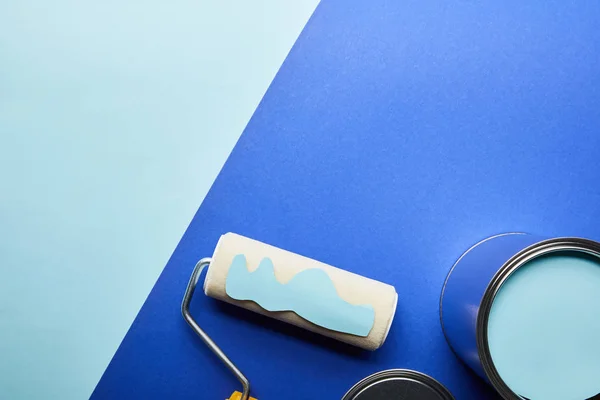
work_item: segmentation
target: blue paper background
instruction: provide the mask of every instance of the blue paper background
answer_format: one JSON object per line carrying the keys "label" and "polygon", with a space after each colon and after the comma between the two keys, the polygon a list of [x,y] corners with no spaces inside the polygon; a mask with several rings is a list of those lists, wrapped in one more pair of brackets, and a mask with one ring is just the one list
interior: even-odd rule
{"label": "blue paper background", "polygon": [[197,294],[191,307],[195,317],[248,376],[258,399],[339,399],[354,382],[373,372],[389,368],[410,368],[428,373],[446,385],[458,399],[493,399],[493,392],[456,360],[444,340],[438,317],[439,294],[448,269],[463,250],[481,238],[503,231],[525,231],[547,235],[578,235],[600,240],[599,136],[600,72],[600,33],[594,26],[600,15],[600,4],[590,1],[566,2],[360,1],[324,0],[301,35],[185,234],[94,393],[93,399],[132,398],[183,398],[222,399],[240,386],[184,323],[178,309],[189,276],[197,259],[211,254],[219,235],[230,230],[396,286],[400,298],[396,318],[385,346],[373,353],[367,353]]}

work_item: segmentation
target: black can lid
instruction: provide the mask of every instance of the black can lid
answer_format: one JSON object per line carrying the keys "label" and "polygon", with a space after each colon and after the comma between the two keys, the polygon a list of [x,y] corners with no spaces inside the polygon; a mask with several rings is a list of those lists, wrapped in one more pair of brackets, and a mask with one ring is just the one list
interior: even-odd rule
{"label": "black can lid", "polygon": [[452,394],[442,385],[434,379],[424,374],[415,371],[400,369],[393,369],[379,372],[369,376],[359,382],[350,389],[341,400],[454,400]]}

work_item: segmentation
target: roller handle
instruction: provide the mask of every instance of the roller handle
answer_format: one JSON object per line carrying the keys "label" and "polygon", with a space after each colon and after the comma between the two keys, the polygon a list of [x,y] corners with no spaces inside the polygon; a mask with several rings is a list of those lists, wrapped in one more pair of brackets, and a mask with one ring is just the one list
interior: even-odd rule
{"label": "roller handle", "polygon": [[243,389],[243,393],[234,392],[229,400],[257,400],[249,397],[250,388],[249,381],[235,365],[223,352],[217,345],[200,327],[193,318],[190,313],[189,308],[200,275],[204,268],[210,264],[212,258],[202,258],[196,265],[188,283],[181,307],[181,311],[184,319],[208,347],[226,366],[236,377],[242,385]]}

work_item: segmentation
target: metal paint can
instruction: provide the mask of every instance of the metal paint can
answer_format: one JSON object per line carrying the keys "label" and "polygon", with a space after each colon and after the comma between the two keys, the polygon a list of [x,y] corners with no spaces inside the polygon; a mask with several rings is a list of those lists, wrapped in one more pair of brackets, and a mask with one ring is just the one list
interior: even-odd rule
{"label": "metal paint can", "polygon": [[491,357],[488,339],[488,323],[493,302],[501,287],[512,274],[525,264],[539,257],[558,252],[580,252],[600,258],[600,243],[582,238],[550,238],[522,233],[507,233],[488,238],[471,247],[458,259],[449,272],[442,290],[440,302],[440,318],[445,337],[455,354],[475,372],[493,386],[503,398],[510,400],[523,398],[512,391],[500,376]]}
{"label": "metal paint can", "polygon": [[365,378],[352,387],[344,396],[341,400],[388,400],[392,399],[415,400],[454,400],[454,398],[448,390],[441,384],[430,376],[415,371],[403,369],[393,369],[376,373]]}

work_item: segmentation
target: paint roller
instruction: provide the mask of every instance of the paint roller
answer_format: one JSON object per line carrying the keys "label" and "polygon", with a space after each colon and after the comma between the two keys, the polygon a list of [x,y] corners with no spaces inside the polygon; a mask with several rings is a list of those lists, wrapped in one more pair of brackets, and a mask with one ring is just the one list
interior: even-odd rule
{"label": "paint roller", "polygon": [[376,350],[385,342],[393,320],[397,302],[397,294],[394,287],[267,244],[232,233],[228,233],[220,237],[212,257],[200,260],[194,269],[187,288],[182,305],[182,313],[186,321],[211,350],[219,357],[243,385],[243,393],[235,392],[229,400],[248,400],[250,387],[248,380],[193,319],[189,311],[189,305],[202,270],[208,266],[204,287],[205,294],[209,296],[367,350]]}

